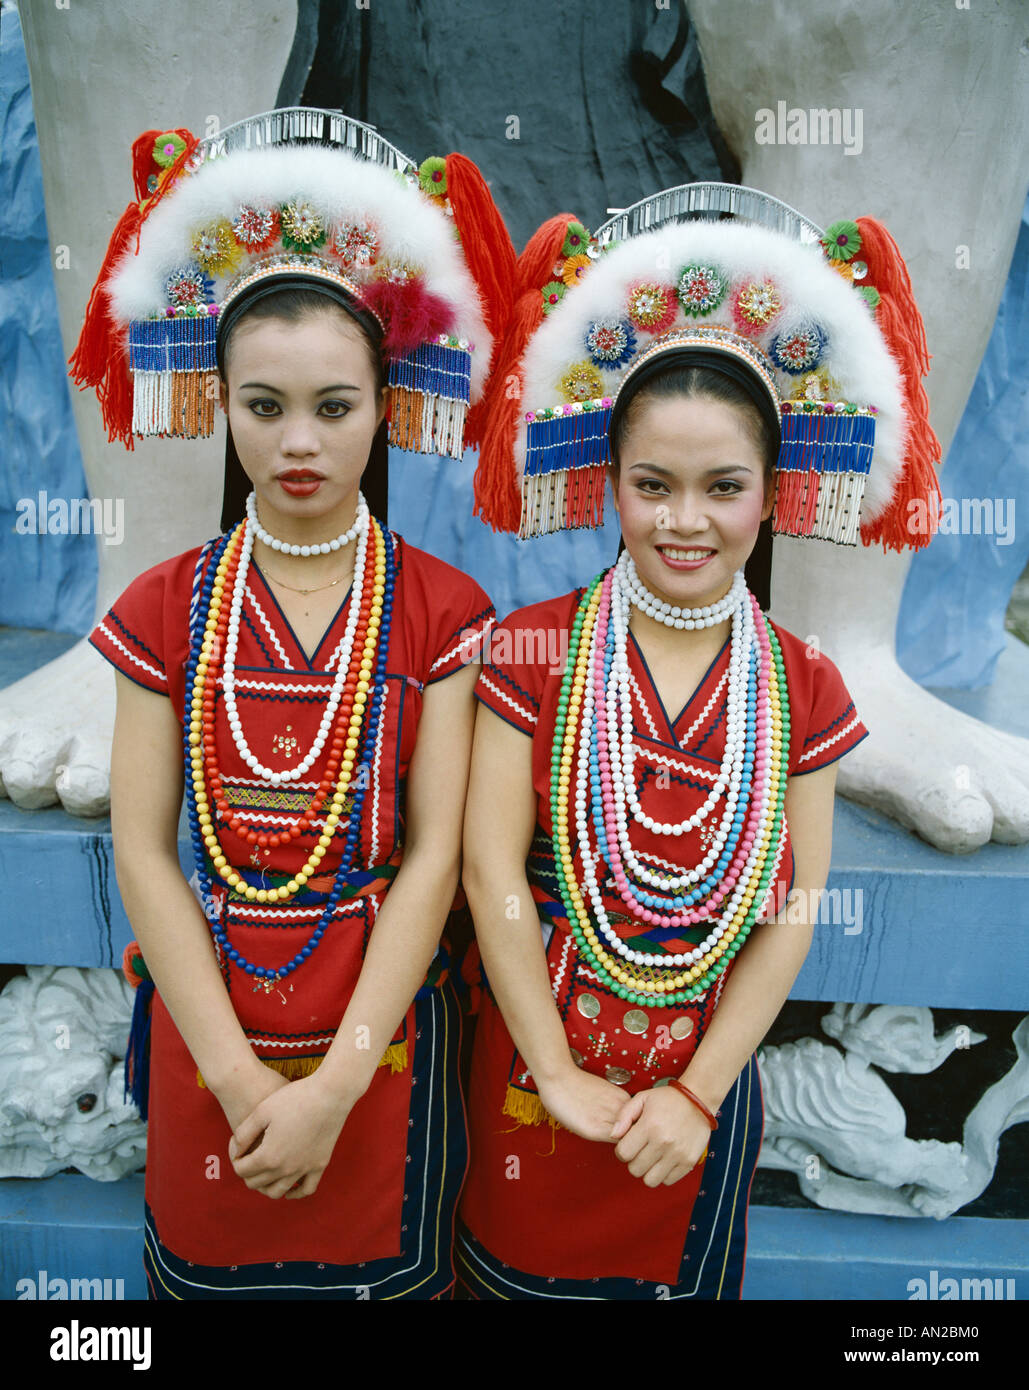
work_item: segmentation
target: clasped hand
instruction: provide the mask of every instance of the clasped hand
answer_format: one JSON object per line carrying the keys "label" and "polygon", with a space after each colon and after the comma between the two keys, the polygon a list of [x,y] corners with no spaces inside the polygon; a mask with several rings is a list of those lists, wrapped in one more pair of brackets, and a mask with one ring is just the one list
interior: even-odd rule
{"label": "clasped hand", "polygon": [[326,1089],[317,1074],[290,1082],[269,1068],[263,1068],[269,1077],[263,1098],[249,1097],[250,1104],[222,1105],[234,1130],[227,1149],[236,1175],[250,1188],[270,1198],[302,1198],[313,1194],[329,1161],[350,1109]]}
{"label": "clasped hand", "polygon": [[629,1096],[611,1082],[580,1070],[565,1074],[558,1082],[539,1087],[541,1099],[548,1112],[568,1130],[592,1141],[614,1143],[616,1157],[627,1165],[629,1172],[649,1186],[672,1185],[688,1174],[704,1158],[711,1132],[705,1117],[691,1103],[670,1088],[660,1087]]}

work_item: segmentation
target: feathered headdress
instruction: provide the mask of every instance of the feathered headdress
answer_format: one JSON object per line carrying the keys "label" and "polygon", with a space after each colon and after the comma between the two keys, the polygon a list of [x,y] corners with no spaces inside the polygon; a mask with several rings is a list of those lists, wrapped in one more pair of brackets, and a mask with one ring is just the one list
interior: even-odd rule
{"label": "feathered headdress", "polygon": [[[763,382],[780,418],[781,436],[773,529],[778,533],[852,543],[877,541],[897,549],[928,543],[924,526],[909,526],[909,501],[939,493],[934,468],[940,446],[929,426],[921,376],[929,369],[924,332],[900,253],[883,227],[870,219],[836,223],[823,233],[787,206],[758,192],[729,185],[692,185],[658,194],[620,215],[591,238],[574,219],[547,223],[553,258],[563,225],[579,244],[569,248],[567,236],[536,287],[536,323],[524,312],[497,353],[503,366],[489,401],[494,417],[477,478],[477,511],[498,529],[515,529],[510,480],[516,476],[520,499],[519,536],[602,524],[605,471],[610,461],[608,431],[614,399],[625,381],[662,351],[694,345],[730,355]],[[679,220],[704,212],[732,213],[736,220]]]}
{"label": "feathered headdress", "polygon": [[[213,432],[217,329],[220,315],[255,281],[298,273],[337,285],[377,318],[383,329],[382,350],[388,367],[390,442],[413,451],[461,457],[467,409],[483,396],[495,331],[505,321],[513,278],[515,252],[477,168],[461,156],[426,160],[420,169],[370,128],[334,112],[295,107],[251,118],[209,140],[198,141],[187,131],[147,132],[134,143],[136,195],[114,232],[71,364],[76,382],[97,387],[109,436],[132,446],[132,434],[196,437]],[[462,220],[476,232],[476,252],[467,259],[460,244]],[[489,235],[489,257],[477,254],[482,231]]]}

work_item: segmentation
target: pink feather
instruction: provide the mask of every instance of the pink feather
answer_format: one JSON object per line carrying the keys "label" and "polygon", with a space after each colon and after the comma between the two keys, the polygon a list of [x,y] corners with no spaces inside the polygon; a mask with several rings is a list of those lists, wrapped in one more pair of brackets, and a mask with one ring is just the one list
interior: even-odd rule
{"label": "pink feather", "polygon": [[420,276],[402,283],[375,280],[363,286],[362,297],[384,324],[383,350],[388,357],[411,351],[422,343],[451,332],[455,317],[455,309],[449,302],[427,290]]}

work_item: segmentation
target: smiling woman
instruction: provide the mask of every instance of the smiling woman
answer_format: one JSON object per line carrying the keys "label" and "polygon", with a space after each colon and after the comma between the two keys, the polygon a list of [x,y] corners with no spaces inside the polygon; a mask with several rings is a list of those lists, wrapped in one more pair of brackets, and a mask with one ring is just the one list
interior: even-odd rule
{"label": "smiling woman", "polygon": [[[518,611],[500,625],[476,690],[479,704],[465,825],[464,880],[489,987],[476,1034],[469,1097],[472,1159],[461,1207],[458,1266],[469,1296],[481,1299],[733,1299],[742,1291],[748,1196],[761,1141],[762,1109],[755,1049],[780,1010],[806,955],[830,860],[835,761],[867,735],[833,663],[766,616],[743,576],[763,526],[774,511],[786,415],[768,356],[745,333],[687,322],[616,364],[600,329],[611,337],[632,251],[619,247],[555,308],[526,353],[525,374],[541,390],[561,379],[555,342],[580,352],[582,342],[617,376],[610,395],[528,414],[523,504],[535,527],[576,521],[583,472],[607,465],[624,546],[616,563],[573,592]],[[555,673],[523,638],[543,630],[558,633],[568,659]],[[688,263],[679,281],[687,316],[695,305],[687,292],[703,277],[705,296],[729,277]],[[553,1136],[549,1150],[536,1127],[546,1123]]]}
{"label": "smiling woman", "polygon": [[[203,161],[167,204],[183,225],[185,245],[208,262],[182,270],[182,243],[162,250],[181,264],[169,275],[159,265],[148,283],[191,295],[217,264],[230,272],[217,299],[181,319],[159,307],[135,324],[134,410],[141,424],[195,433],[209,390],[200,370],[217,366],[227,424],[225,533],[140,575],[97,626],[90,640],[117,669],[118,701],[112,764],[112,817],[118,885],[153,984],[148,1087],[141,1048],[135,1049],[134,1092],[149,1110],[144,1261],[152,1297],[442,1298],[453,1288],[452,1229],[467,1149],[458,1073],[460,1022],[445,931],[457,890],[462,816],[470,756],[476,654],[494,619],[489,598],[470,577],[406,543],[385,525],[385,488],[372,506],[361,487],[386,455],[386,412],[409,445],[460,450],[472,350],[456,330],[478,298],[441,212],[389,174],[325,149],[297,153],[319,198],[291,193],[294,163],[274,150]],[[346,257],[385,255],[402,229],[406,271],[362,282]],[[205,178],[204,213],[221,197],[224,218],[198,231],[179,206]],[[190,884],[181,874],[175,840],[184,788],[196,869]],[[143,992],[137,1003],[137,1040],[145,1034]],[[142,277],[131,257],[118,274]],[[267,254],[280,231],[284,250]]]}

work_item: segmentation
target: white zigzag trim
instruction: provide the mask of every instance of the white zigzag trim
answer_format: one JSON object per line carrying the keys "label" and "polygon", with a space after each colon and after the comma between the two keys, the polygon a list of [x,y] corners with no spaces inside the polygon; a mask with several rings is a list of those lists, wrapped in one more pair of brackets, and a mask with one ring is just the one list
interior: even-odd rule
{"label": "white zigzag trim", "polygon": [[665,765],[674,770],[693,774],[713,783],[718,780],[719,773],[714,771],[697,766],[657,752],[634,741],[633,746],[634,754],[643,754],[649,761]]}
{"label": "white zigzag trim", "polygon": [[252,1046],[256,1045],[262,1047],[287,1049],[294,1048],[309,1047],[313,1045],[331,1045],[334,1035],[320,1036],[314,1036],[307,1039],[295,1040],[283,1040],[260,1037],[252,1037],[248,1039]]}
{"label": "white zigzag trim", "polygon": [[235,681],[236,689],[264,690],[302,694],[314,694],[323,696],[327,698],[331,691],[331,687],[327,685],[314,685],[291,682],[285,683],[277,683],[252,679],[242,679],[237,677]]}
{"label": "white zigzag trim", "polygon": [[529,710],[521,706],[501,689],[499,688],[484,673],[479,677],[485,685],[496,695],[513,709],[517,713],[521,715],[534,725],[538,724],[538,717]]}
{"label": "white zigzag trim", "polygon": [[[261,779],[239,775],[227,775],[222,778],[224,784],[232,786],[243,785],[262,788],[268,790],[273,790],[271,784]],[[290,784],[290,789],[315,789],[319,787],[319,782],[312,780],[310,781],[297,781]]]}
{"label": "white zigzag trim", "polygon": [[726,670],[719,681],[707,705],[687,732],[679,742],[679,746],[685,750],[694,734],[702,727],[727,681],[728,672]]}
{"label": "white zigzag trim", "polygon": [[[317,904],[296,908],[281,908],[273,903],[274,913],[269,915],[267,904],[248,903],[230,904],[230,912],[233,918],[257,917],[266,918],[272,914],[277,919],[286,919],[319,918],[325,909]],[[363,899],[359,897],[337,904],[336,912],[341,914],[354,911]]]}
{"label": "white zigzag trim", "polygon": [[[296,813],[275,811],[269,808],[255,807],[248,807],[244,808],[248,817],[255,825],[259,822],[272,826],[282,826],[288,828],[296,823]],[[326,823],[324,817],[318,817],[310,822],[310,832],[325,833],[324,828]],[[227,822],[223,816],[223,823]]]}
{"label": "white zigzag trim", "polygon": [[106,626],[106,622],[101,622],[100,629],[108,639],[128,657],[131,661],[159,679],[167,686],[167,678],[166,673],[153,667],[131,652],[119,638]]}
{"label": "white zigzag trim", "polygon": [[250,602],[251,606],[282,660],[286,670],[295,670],[290,662],[286,653],[256,597],[250,589],[248,584],[246,591],[246,597]]}
{"label": "white zigzag trim", "polygon": [[572,932],[565,933],[565,940],[562,947],[560,962],[552,984],[552,991],[555,1001],[559,996],[561,983],[567,969],[570,950],[573,941]]}
{"label": "white zigzag trim", "polygon": [[630,673],[630,686],[635,695],[650,732],[656,740],[660,741],[660,736],[650,713],[649,707],[644,697],[634,674]]}
{"label": "white zigzag trim", "polygon": [[807,760],[814,757],[822,751],[837,742],[855,729],[861,722],[859,717],[855,716],[853,720],[829,739],[802,754],[798,760],[798,765]]}
{"label": "white zigzag trim", "polygon": [[466,636],[447,652],[438,657],[430,668],[430,675],[439,667],[446,664],[452,657],[474,642],[478,642],[481,648],[481,642],[485,635],[496,622],[495,618],[488,618],[478,630],[465,629]]}

